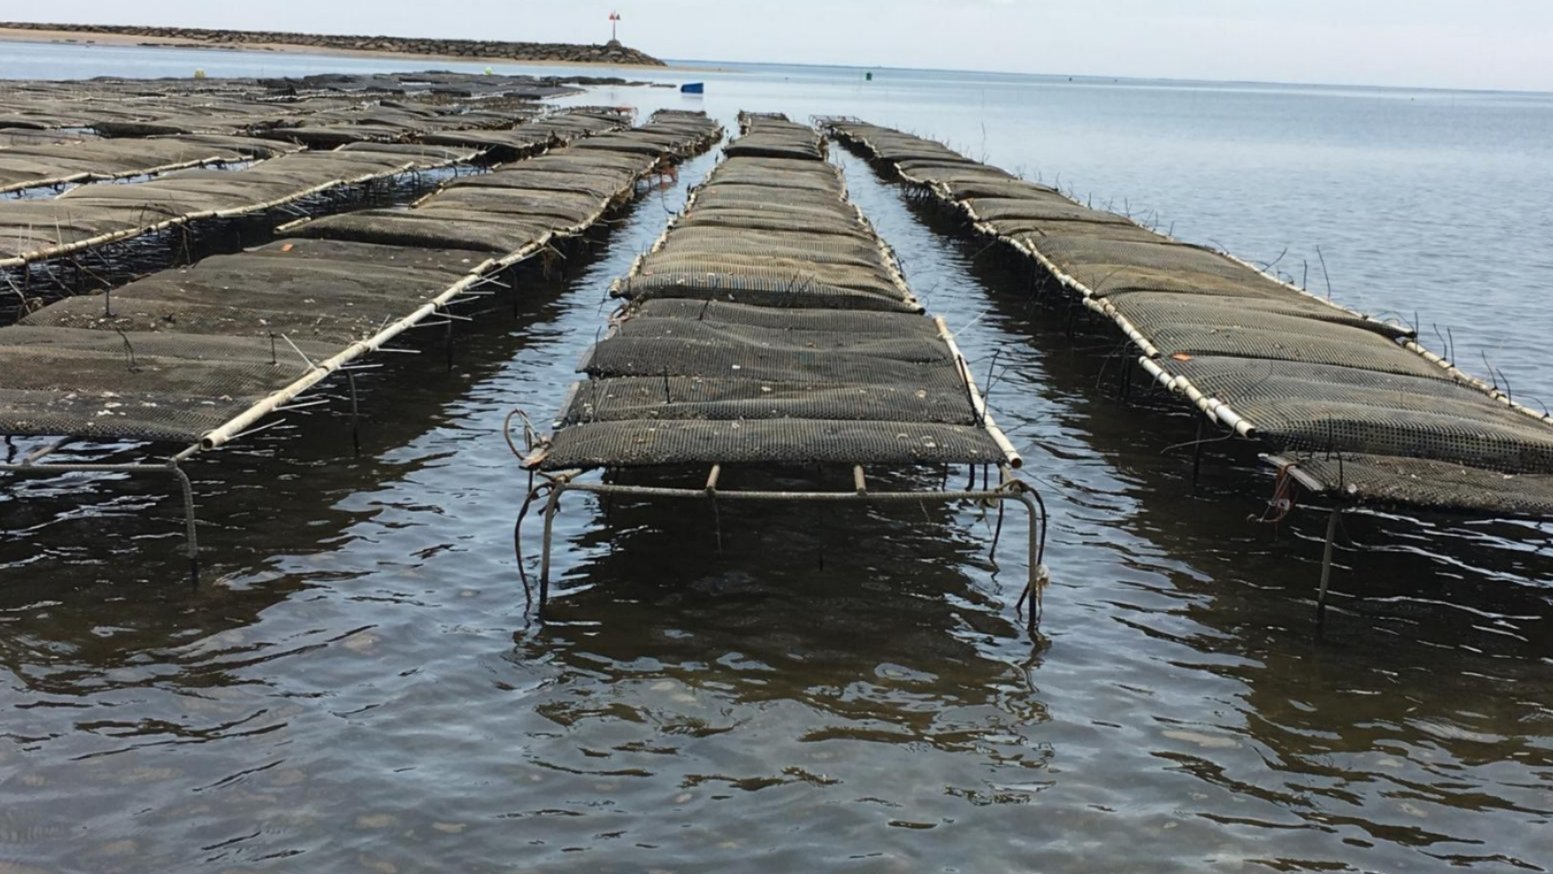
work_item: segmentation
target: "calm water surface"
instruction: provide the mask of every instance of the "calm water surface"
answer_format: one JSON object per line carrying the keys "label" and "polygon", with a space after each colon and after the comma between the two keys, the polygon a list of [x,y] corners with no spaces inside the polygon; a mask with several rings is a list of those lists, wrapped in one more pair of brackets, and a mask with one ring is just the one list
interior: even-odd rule
{"label": "calm water surface", "polygon": [[[176,553],[179,510],[154,483],[91,477],[5,484],[0,511],[0,871],[1098,871],[1521,871],[1553,869],[1553,537],[1535,525],[1366,516],[1347,521],[1335,610],[1320,641],[1310,617],[1323,519],[1300,514],[1279,531],[1252,524],[1271,488],[1246,455],[1213,449],[1195,496],[1188,480],[1194,421],[1168,402],[1114,399],[1110,334],[1065,335],[1060,317],[1029,304],[1020,276],[941,231],[854,157],[838,155],[854,197],[900,254],[910,280],[984,368],[998,355],[992,403],[1054,511],[1044,635],[1032,645],[1013,612],[1025,560],[1016,536],[988,556],[990,521],[973,510],[723,508],[721,551],[706,507],[569,501],[560,520],[560,589],[545,627],[527,618],[509,535],[525,483],[498,432],[508,409],[553,412],[608,310],[604,291],[657,236],[716,157],[689,164],[679,187],[644,198],[555,281],[535,279],[461,329],[451,372],[433,341],[369,378],[363,456],[352,458],[342,415],[306,415],[195,465],[207,559],[202,591],[190,592]],[[1552,285],[1553,99],[1546,96],[1121,82],[883,71],[869,84],[856,71],[769,67],[691,74],[708,82],[705,102],[662,90],[604,89],[592,102],[704,107],[731,125],[737,109],[849,114],[943,138],[965,151],[1267,263],[1324,291],[1319,245],[1335,299],[1448,329],[1464,364],[1488,359],[1525,395],[1553,396],[1539,344],[1553,323],[1543,292]],[[0,45],[0,75],[39,76],[283,73],[418,66],[276,55]]]}

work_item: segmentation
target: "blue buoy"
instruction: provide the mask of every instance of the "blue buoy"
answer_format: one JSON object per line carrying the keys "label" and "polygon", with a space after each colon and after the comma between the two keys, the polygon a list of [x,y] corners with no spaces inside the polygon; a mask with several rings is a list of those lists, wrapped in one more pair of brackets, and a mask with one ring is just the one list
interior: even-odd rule
{"label": "blue buoy", "polygon": [[680,89],[682,93],[691,94],[700,94],[704,93],[704,83],[700,82],[693,82],[682,85]]}

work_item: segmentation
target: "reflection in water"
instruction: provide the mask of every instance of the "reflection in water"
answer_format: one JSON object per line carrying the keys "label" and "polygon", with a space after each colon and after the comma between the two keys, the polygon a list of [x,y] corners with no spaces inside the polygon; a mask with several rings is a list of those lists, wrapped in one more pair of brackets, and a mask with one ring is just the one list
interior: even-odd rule
{"label": "reflection in water", "polygon": [[229,254],[275,241],[275,228],[301,213],[316,217],[345,211],[406,205],[452,178],[486,171],[483,166],[454,166],[348,184],[300,200],[283,208],[220,219],[208,219],[169,229],[153,231],[89,250],[80,260],[56,258],[0,269],[0,283],[7,291],[0,299],[0,326],[12,324],[29,311],[68,296],[97,293],[123,285],[149,274],[191,264],[214,255]]}
{"label": "reflection in water", "polygon": [[[580,587],[560,592],[554,621],[518,637],[519,661],[544,660],[571,673],[588,674],[602,664],[636,665],[650,675],[673,679],[689,689],[715,689],[728,705],[743,707],[790,701],[826,718],[793,740],[868,740],[956,749],[974,740],[946,727],[955,721],[944,706],[1010,708],[1008,730],[1045,721],[1039,704],[1031,699],[1023,669],[981,649],[982,641],[1016,639],[1020,629],[1000,614],[1008,592],[976,587],[957,568],[987,566],[983,546],[977,537],[955,536],[954,519],[939,511],[831,507],[816,520],[813,506],[728,504],[721,512],[723,551],[716,549],[709,518],[699,513],[663,513],[661,504],[615,504],[598,519],[609,526],[585,533],[576,544],[584,557],[566,576]],[[751,568],[748,555],[771,556],[762,568]],[[876,663],[859,675],[860,658]]]}
{"label": "reflection in water", "polygon": [[[1165,578],[1130,580],[1104,604],[1114,621],[1191,652],[1172,661],[1239,682],[1243,690],[1185,718],[1154,714],[1164,744],[1153,752],[1173,772],[1187,774],[1238,799],[1239,812],[1205,809],[1201,816],[1225,826],[1267,829],[1261,840],[1270,857],[1311,862],[1307,832],[1337,835],[1392,871],[1419,864],[1409,848],[1446,861],[1541,865],[1547,858],[1548,842],[1505,828],[1506,819],[1543,824],[1553,813],[1553,745],[1548,744],[1547,665],[1552,657],[1549,537],[1539,526],[1513,522],[1453,524],[1375,514],[1352,516],[1344,522],[1353,547],[1343,553],[1349,608],[1320,641],[1314,638],[1310,607],[1319,559],[1320,520],[1297,519],[1290,532],[1259,527],[1253,457],[1215,457],[1194,497],[1188,459],[1169,450],[1192,439],[1191,417],[1148,397],[1125,405],[1094,386],[1095,374],[1114,364],[1092,335],[1067,338],[1062,313],[1047,313],[1021,300],[1021,271],[979,258],[974,246],[954,245],[943,252],[947,262],[968,266],[988,289],[1006,335],[1032,337],[1041,360],[1010,365],[1040,370],[1028,383],[1046,393],[1068,389],[1089,393],[1088,403],[1068,409],[1063,427],[1087,434],[1087,443],[1107,457],[1125,493],[1137,496],[1119,523],[1149,546],[1122,559],[1131,570],[1163,572]],[[947,231],[929,208],[900,205],[898,217],[914,248],[931,244],[907,218]],[[864,187],[862,162],[847,161],[856,197]],[[871,212],[888,211],[888,203],[867,198]]]}

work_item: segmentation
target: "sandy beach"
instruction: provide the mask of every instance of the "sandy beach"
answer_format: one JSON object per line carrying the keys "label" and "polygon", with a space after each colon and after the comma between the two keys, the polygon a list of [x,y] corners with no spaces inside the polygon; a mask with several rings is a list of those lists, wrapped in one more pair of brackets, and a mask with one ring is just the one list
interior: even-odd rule
{"label": "sandy beach", "polygon": [[530,60],[506,57],[489,57],[374,50],[362,50],[281,43],[215,43],[176,38],[64,30],[40,30],[0,27],[0,41],[57,44],[117,46],[147,46],[242,52],[266,52],[282,54],[388,58],[466,63],[515,64],[582,70],[617,70],[623,68],[642,71],[695,72],[702,68],[625,63],[586,62],[553,60]]}

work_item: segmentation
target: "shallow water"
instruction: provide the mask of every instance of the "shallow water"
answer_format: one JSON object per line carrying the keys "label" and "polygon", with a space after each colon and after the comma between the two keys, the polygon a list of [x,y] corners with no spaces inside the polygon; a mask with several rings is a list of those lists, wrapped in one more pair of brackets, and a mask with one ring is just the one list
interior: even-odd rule
{"label": "shallow water", "polygon": [[[707,508],[569,500],[559,521],[559,584],[549,624],[528,618],[509,539],[524,480],[498,433],[507,410],[554,411],[608,309],[604,290],[657,235],[714,158],[693,161],[676,188],[645,197],[554,282],[534,279],[460,329],[451,372],[434,335],[366,380],[364,455],[353,458],[341,402],[197,463],[206,586],[190,593],[176,554],[179,510],[157,483],[88,478],[8,484],[0,499],[0,862],[51,870],[942,870],[1542,870],[1553,866],[1553,537],[1526,524],[1351,517],[1326,635],[1315,638],[1311,612],[1323,519],[1302,514],[1278,532],[1251,523],[1271,489],[1247,456],[1214,447],[1195,495],[1189,481],[1194,421],[1168,402],[1116,400],[1109,333],[1066,334],[1060,317],[1030,304],[1018,274],[951,238],[854,157],[839,154],[854,197],[901,256],[910,282],[957,329],[968,356],[1000,371],[990,402],[1052,508],[1052,585],[1037,646],[1013,614],[1026,556],[1007,531],[992,563],[989,519],[974,511],[722,507],[721,549]],[[662,90],[608,89],[593,102],[704,106],[730,124],[737,109],[851,114],[945,138],[968,152],[1173,224],[1176,235],[1291,266],[1324,254],[1336,299],[1448,326],[1465,363],[1481,348],[1522,393],[1553,394],[1533,344],[1547,329],[1550,103],[1546,96],[1095,82],[929,74],[767,68],[708,75],[705,103]],[[288,61],[308,73],[343,61]]]}

